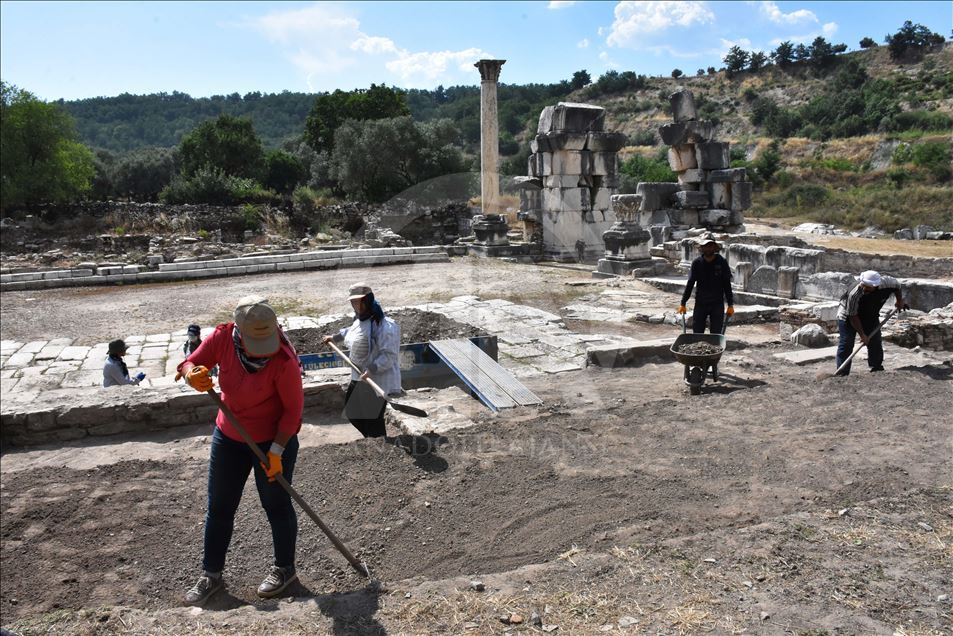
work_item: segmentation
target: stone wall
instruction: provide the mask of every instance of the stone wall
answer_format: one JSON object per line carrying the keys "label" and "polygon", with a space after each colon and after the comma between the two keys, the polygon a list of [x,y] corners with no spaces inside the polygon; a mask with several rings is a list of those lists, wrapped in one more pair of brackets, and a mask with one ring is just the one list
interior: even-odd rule
{"label": "stone wall", "polygon": [[[77,440],[86,438],[162,430],[178,426],[204,424],[213,424],[217,408],[210,397],[178,386],[161,389],[147,389],[129,385],[94,389],[60,389],[24,396],[6,396],[0,412],[0,444],[5,449],[11,446],[27,446]],[[343,386],[336,382],[313,382],[305,385],[305,406],[337,411],[343,408]]]}
{"label": "stone wall", "polygon": [[617,152],[625,145],[625,134],[604,131],[605,109],[593,105],[561,102],[555,106],[548,106],[541,112],[536,136],[531,143],[532,152],[528,161],[529,178],[520,181],[520,211],[518,217],[524,221],[524,238],[542,240],[541,250],[546,256],[558,260],[594,260],[604,253],[602,235],[615,221],[610,198],[618,192],[619,181]]}
{"label": "stone wall", "polygon": [[[148,249],[151,234],[194,234],[205,232],[222,242],[237,243],[245,242],[247,226],[244,206],[181,205],[123,202],[87,202],[82,204],[40,206],[32,213],[3,219],[0,235],[0,249],[9,254],[47,249],[52,246],[67,246],[84,251],[106,251],[125,252]],[[390,228],[416,245],[441,245],[451,243],[458,237],[462,220],[473,215],[463,201],[437,200],[427,203],[402,199],[384,203],[344,202],[321,206],[309,212],[290,207],[257,206],[263,217],[270,217],[287,226],[293,238],[316,233],[324,223],[360,237],[365,218],[376,217],[382,226]],[[122,228],[123,236],[116,236],[116,228]]]}

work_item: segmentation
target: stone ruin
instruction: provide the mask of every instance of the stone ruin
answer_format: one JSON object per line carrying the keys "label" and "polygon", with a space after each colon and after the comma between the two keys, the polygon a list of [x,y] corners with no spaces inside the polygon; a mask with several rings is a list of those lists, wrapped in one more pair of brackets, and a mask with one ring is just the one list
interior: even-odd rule
{"label": "stone ruin", "polygon": [[602,235],[615,220],[610,197],[618,191],[619,181],[617,152],[627,143],[624,133],[604,131],[605,109],[587,104],[561,102],[544,108],[540,116],[536,137],[531,143],[531,154],[528,161],[528,177],[516,179],[520,194],[520,211],[517,216],[524,223],[524,239],[535,244],[543,256],[557,260],[591,260],[602,254],[604,250]]}
{"label": "stone ruin", "polygon": [[651,258],[649,249],[671,239],[684,237],[692,227],[725,233],[744,233],[743,211],[751,206],[752,187],[744,168],[730,169],[729,143],[713,140],[714,123],[698,119],[692,92],[683,89],[670,96],[674,121],[659,128],[662,141],[670,146],[667,160],[679,177],[676,183],[639,183],[635,194],[619,195],[618,151],[626,144],[625,134],[605,131],[605,109],[594,105],[564,102],[543,109],[528,164],[528,176],[515,181],[520,192],[520,218],[524,224],[524,239],[537,245],[543,256],[557,260],[588,260],[602,256],[596,274],[620,275],[639,269],[660,267]]}
{"label": "stone ruin", "polygon": [[722,233],[744,233],[743,210],[750,208],[752,188],[744,168],[730,169],[729,143],[713,140],[713,122],[698,120],[692,93],[685,89],[670,95],[674,122],[660,127],[659,132],[663,142],[669,145],[668,160],[679,181],[666,183],[638,183],[636,194],[612,196],[612,205],[618,221],[604,234],[605,256],[599,261],[594,276],[627,275],[631,273],[652,273],[666,267],[662,259],[653,260],[649,250],[672,238],[683,238],[694,227]]}

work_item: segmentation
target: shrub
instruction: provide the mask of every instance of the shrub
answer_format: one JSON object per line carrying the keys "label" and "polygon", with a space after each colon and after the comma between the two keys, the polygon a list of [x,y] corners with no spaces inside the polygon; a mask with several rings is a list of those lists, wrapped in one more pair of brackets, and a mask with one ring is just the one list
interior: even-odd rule
{"label": "shrub", "polygon": [[856,172],[859,168],[849,160],[841,158],[824,158],[820,159],[814,159],[809,162],[810,167],[820,168],[837,171]]}
{"label": "shrub", "polygon": [[830,196],[830,191],[824,186],[815,184],[802,183],[792,186],[771,198],[773,205],[783,205],[799,209],[806,207],[813,207],[824,203]]}
{"label": "shrub", "polygon": [[241,208],[241,212],[246,230],[257,231],[261,228],[262,220],[261,210],[259,206],[250,204],[244,204]]}
{"label": "shrub", "polygon": [[628,181],[630,185],[642,182],[673,182],[677,180],[677,176],[671,169],[666,160],[656,158],[652,159],[636,155],[626,160],[620,167],[620,172]]}
{"label": "shrub", "polygon": [[274,194],[264,189],[253,180],[227,175],[220,169],[206,166],[198,169],[192,177],[178,177],[159,194],[160,202],[172,204],[193,203],[202,203],[216,205],[230,205],[247,202],[270,203],[276,199]]}
{"label": "shrub", "polygon": [[629,136],[628,141],[629,145],[642,146],[655,146],[657,143],[656,134],[654,131],[646,129],[636,132]]}
{"label": "shrub", "polygon": [[780,144],[776,139],[751,164],[751,166],[760,179],[766,182],[770,181],[780,167],[781,163]]}
{"label": "shrub", "polygon": [[912,162],[917,166],[926,169],[938,181],[947,181],[952,177],[950,168],[951,156],[949,145],[943,142],[926,142],[912,147]]}

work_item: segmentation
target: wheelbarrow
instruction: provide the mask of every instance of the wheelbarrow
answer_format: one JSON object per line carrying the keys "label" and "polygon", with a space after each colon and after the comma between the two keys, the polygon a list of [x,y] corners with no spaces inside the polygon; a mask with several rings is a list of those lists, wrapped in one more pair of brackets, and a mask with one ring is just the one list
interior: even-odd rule
{"label": "wheelbarrow", "polygon": [[[684,381],[689,387],[690,395],[698,395],[709,373],[714,381],[718,381],[718,363],[726,347],[726,340],[725,333],[730,317],[726,316],[721,334],[704,334],[688,333],[684,313],[682,316],[683,334],[677,337],[670,349],[677,361],[684,365]],[[679,350],[682,346],[701,342],[706,343],[718,349],[715,353],[699,354],[684,353]]]}

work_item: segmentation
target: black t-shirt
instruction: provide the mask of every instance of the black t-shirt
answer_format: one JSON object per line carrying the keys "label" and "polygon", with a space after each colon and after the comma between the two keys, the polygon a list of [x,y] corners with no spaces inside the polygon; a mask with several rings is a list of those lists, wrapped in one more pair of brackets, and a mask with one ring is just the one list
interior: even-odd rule
{"label": "black t-shirt", "polygon": [[691,295],[693,287],[697,284],[698,288],[695,295],[697,303],[721,303],[723,297],[729,306],[733,305],[733,295],[731,285],[732,274],[727,260],[717,253],[711,262],[706,261],[703,256],[697,257],[692,263],[690,275],[682,299],[682,305],[686,304]]}

